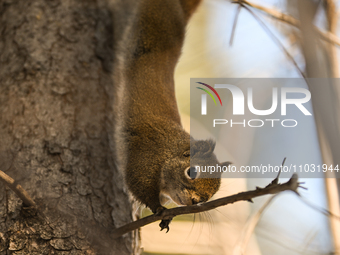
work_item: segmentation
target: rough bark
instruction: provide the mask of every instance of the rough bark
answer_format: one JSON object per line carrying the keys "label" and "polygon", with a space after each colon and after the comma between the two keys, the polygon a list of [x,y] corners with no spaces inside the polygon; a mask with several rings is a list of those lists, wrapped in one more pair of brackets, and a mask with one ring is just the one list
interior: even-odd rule
{"label": "rough bark", "polygon": [[0,169],[16,180],[32,197],[37,204],[39,212],[36,214],[24,208],[21,200],[8,188],[0,182],[0,255],[9,254],[130,254],[138,252],[138,232],[126,235],[118,240],[108,239],[107,230],[120,226],[132,220],[132,205],[120,175],[116,169],[110,142],[113,130],[113,96],[117,83],[111,71],[115,68],[113,45],[123,30],[124,20],[119,24],[113,24],[114,16],[122,17],[128,4],[122,5],[125,9],[120,13],[115,13],[112,9],[112,4],[104,0],[29,0],[0,0]]}

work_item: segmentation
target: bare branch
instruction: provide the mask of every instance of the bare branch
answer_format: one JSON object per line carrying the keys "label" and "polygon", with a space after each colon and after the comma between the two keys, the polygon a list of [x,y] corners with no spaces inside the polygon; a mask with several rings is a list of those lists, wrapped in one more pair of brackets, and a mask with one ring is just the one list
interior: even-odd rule
{"label": "bare branch", "polygon": [[203,204],[197,205],[193,205],[168,209],[164,210],[160,215],[155,214],[130,223],[116,229],[112,233],[112,238],[117,238],[122,235],[129,232],[151,223],[160,220],[165,220],[170,219],[178,215],[197,213],[215,209],[215,208],[240,201],[247,201],[252,202],[253,198],[265,195],[272,194],[276,194],[280,192],[289,190],[294,192],[298,194],[297,190],[300,184],[298,181],[298,177],[295,173],[287,183],[279,184],[271,183],[264,188],[255,187],[257,188],[251,191],[243,192],[233,195],[215,200]]}
{"label": "bare branch", "polygon": [[265,209],[269,207],[270,203],[278,196],[278,194],[274,194],[276,195],[271,196],[259,210],[248,220],[245,228],[244,229],[242,234],[240,235],[238,243],[235,245],[233,254],[245,254],[245,251],[247,247],[251,236],[255,230],[255,228],[257,225]]}
{"label": "bare branch", "polygon": [[234,37],[235,36],[235,32],[238,19],[239,14],[241,10],[241,6],[240,4],[235,14],[233,26],[231,34],[230,39],[229,45],[232,46]]}
{"label": "bare branch", "polygon": [[316,211],[317,211],[328,217],[333,218],[338,221],[340,221],[340,216],[335,214],[328,210],[322,207],[316,205],[312,203],[304,198],[300,197],[301,201],[305,203],[308,206]]}
{"label": "bare branch", "polygon": [[241,1],[240,4],[241,5],[254,17],[267,33],[272,39],[283,51],[286,55],[291,61],[294,65],[297,70],[299,71],[300,75],[304,78],[306,78],[305,75],[299,67],[294,58],[285,47],[281,42],[271,31],[261,19],[247,6],[243,4],[243,1]]}
{"label": "bare branch", "polygon": [[[336,218],[331,212],[334,212],[338,215],[340,214],[339,203],[339,182],[337,183],[336,179],[332,179],[326,178],[325,180],[327,196],[328,204],[330,210],[329,215],[334,217],[329,217],[329,221],[333,238],[334,249],[340,252],[340,232],[339,228],[340,226],[339,217]],[[337,5],[336,1],[332,0],[324,0],[323,2],[326,14],[327,19],[327,23],[329,32],[335,34],[337,30],[338,16],[336,5]],[[326,59],[328,59],[328,65],[331,78],[339,78],[339,64],[337,54],[337,50],[334,44],[330,43],[326,49]],[[337,86],[334,83],[333,86]]]}
{"label": "bare branch", "polygon": [[[327,19],[328,31],[332,34],[336,34],[337,29],[338,17],[336,6],[336,4],[334,0],[325,0],[323,1]],[[337,50],[334,43],[330,43],[328,49],[328,56],[330,63],[330,67],[331,77],[334,78],[338,78],[339,76],[339,65],[337,55]]]}
{"label": "bare branch", "polygon": [[17,184],[14,179],[13,179],[9,176],[0,170],[0,180],[2,180],[10,189],[14,191],[23,202],[25,206],[29,207],[31,206],[36,207],[36,205],[32,198],[29,196],[27,192],[23,189],[21,185]]}
{"label": "bare branch", "polygon": [[[242,1],[234,1],[234,3],[241,3],[241,4],[249,6],[259,10],[265,13],[270,16],[270,17],[286,23],[298,28],[300,28],[300,21],[289,15],[283,13],[274,9],[265,7],[262,6],[245,0],[240,0]],[[315,29],[320,38],[330,43],[332,43],[338,46],[340,46],[340,38],[338,37],[333,33],[321,30],[315,26]]]}

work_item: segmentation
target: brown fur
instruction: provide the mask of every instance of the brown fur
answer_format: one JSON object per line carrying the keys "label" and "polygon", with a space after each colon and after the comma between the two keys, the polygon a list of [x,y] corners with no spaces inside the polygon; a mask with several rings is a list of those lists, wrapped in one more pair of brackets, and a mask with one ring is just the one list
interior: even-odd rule
{"label": "brown fur", "polygon": [[116,131],[117,144],[116,149],[120,159],[120,167],[125,171],[125,179],[130,190],[137,199],[148,206],[154,213],[161,207],[160,198],[161,194],[169,196],[178,203],[189,204],[207,201],[220,187],[220,177],[209,179],[200,178],[193,180],[185,176],[185,169],[191,164],[195,163],[203,165],[218,163],[213,152],[214,145],[209,141],[193,141],[194,145],[190,153],[190,135],[184,131],[181,125],[175,97],[174,84],[174,69],[180,55],[185,33],[185,27],[189,18],[201,0],[142,0],[138,9],[135,20],[131,27],[129,44],[121,46],[126,55],[124,77],[125,87],[121,89],[118,107],[120,112],[119,126]]}

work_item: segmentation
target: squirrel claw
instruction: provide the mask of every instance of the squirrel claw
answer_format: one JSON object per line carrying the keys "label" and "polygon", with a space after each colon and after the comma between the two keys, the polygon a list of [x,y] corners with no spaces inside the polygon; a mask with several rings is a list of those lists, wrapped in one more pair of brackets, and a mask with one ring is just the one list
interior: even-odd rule
{"label": "squirrel claw", "polygon": [[166,208],[162,206],[161,206],[159,207],[158,207],[156,211],[152,211],[156,214],[154,215],[159,215],[157,216],[161,215]]}
{"label": "squirrel claw", "polygon": [[173,219],[163,219],[159,225],[161,229],[160,231],[164,230],[162,229],[167,229],[166,233],[168,233],[170,228],[169,229],[169,225],[172,220]]}

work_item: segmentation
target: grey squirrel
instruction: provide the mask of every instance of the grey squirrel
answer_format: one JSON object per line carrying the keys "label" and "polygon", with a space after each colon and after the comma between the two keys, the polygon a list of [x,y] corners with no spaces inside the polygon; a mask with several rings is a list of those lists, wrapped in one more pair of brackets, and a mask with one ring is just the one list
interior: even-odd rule
{"label": "grey squirrel", "polygon": [[[220,186],[220,173],[208,177],[203,173],[195,173],[195,165],[215,165],[219,163],[213,152],[215,145],[211,140],[204,141],[194,140],[182,127],[175,97],[174,84],[174,70],[181,52],[185,34],[185,28],[189,18],[199,4],[201,0],[143,0],[137,9],[134,20],[126,32],[128,44],[120,45],[125,60],[122,74],[124,86],[120,87],[116,107],[119,111],[117,116],[117,125],[115,135],[119,166],[123,170],[127,186],[137,200],[149,207],[153,213],[159,213],[165,209],[162,205],[169,198],[179,205],[190,205],[208,201],[218,190]],[[160,225],[162,229],[167,228],[170,221],[163,220]],[[220,164],[228,166],[229,162]]]}

